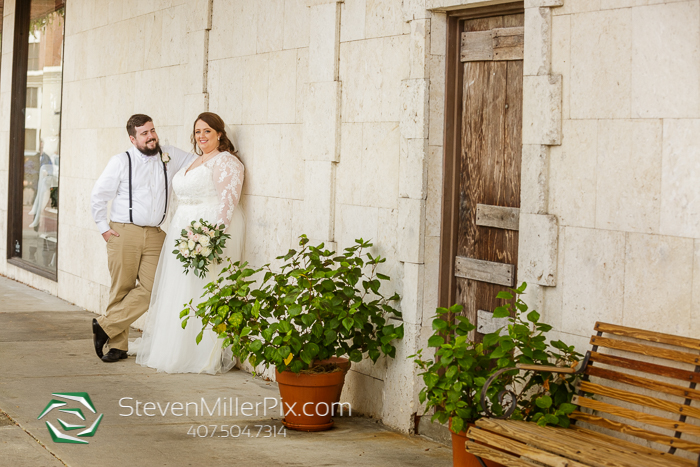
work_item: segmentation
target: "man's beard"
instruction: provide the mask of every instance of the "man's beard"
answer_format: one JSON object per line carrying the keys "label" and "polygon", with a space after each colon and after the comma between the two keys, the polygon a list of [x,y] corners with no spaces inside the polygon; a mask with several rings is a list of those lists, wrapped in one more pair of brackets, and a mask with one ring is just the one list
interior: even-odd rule
{"label": "man's beard", "polygon": [[149,140],[143,147],[137,146],[137,149],[143,154],[147,156],[153,156],[159,153],[160,151],[160,147],[158,142],[156,142],[156,147],[155,145],[154,149],[149,149],[147,145],[152,141],[155,141],[153,140]]}

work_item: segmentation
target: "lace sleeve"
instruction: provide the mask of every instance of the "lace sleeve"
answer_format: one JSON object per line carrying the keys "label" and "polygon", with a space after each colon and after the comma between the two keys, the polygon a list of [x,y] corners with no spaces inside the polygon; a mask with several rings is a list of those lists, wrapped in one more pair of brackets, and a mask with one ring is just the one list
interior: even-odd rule
{"label": "lace sleeve", "polygon": [[217,225],[224,224],[227,229],[233,215],[234,210],[239,202],[244,178],[244,166],[237,157],[229,154],[223,154],[215,158],[212,169],[213,173],[213,179],[219,198],[219,206],[217,214]]}

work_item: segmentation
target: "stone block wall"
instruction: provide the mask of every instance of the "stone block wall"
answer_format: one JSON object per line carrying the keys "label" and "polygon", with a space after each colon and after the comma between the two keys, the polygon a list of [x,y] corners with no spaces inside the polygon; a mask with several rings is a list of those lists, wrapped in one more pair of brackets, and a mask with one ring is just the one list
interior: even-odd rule
{"label": "stone block wall", "polygon": [[58,255],[58,282],[48,280],[6,263],[5,228],[6,221],[11,80],[15,0],[6,0],[4,11],[3,49],[0,82],[1,129],[0,134],[0,220],[2,227],[0,273],[51,293],[92,311],[103,313],[108,301],[109,278],[104,241],[97,231],[90,213],[90,191],[110,157],[131,146],[125,128],[126,121],[132,113],[146,113],[153,117],[162,142],[188,148],[192,114],[205,109],[192,104],[192,97],[202,96],[204,82],[201,75],[197,84],[197,67],[202,68],[204,48],[196,48],[209,19],[208,1],[168,0],[149,2],[70,0],[66,7],[61,141],[59,250]]}
{"label": "stone block wall", "polygon": [[[373,253],[388,258],[381,271],[393,277],[385,292],[400,292],[405,338],[398,346],[397,358],[356,365],[349,374],[343,398],[357,410],[403,431],[412,432],[421,382],[408,356],[426,344],[437,301],[443,149],[446,11],[507,2],[494,0],[163,0],[153,2],[69,0],[66,15],[58,282],[50,281],[0,261],[1,273],[99,313],[106,308],[109,282],[104,247],[89,213],[89,192],[110,156],[130,147],[123,125],[132,112],[150,113],[163,140],[187,150],[194,117],[206,109],[223,116],[247,168],[242,205],[247,218],[245,259],[259,267],[294,246],[301,234],[340,250],[361,237],[374,242]],[[526,0],[525,20],[524,131],[519,278],[531,284],[528,298],[563,337],[585,348],[594,321],[603,320],[692,336],[700,330],[700,163],[700,7],[697,0]],[[14,0],[5,1],[0,81],[0,259],[5,257],[5,241]]]}
{"label": "stone block wall", "polygon": [[551,72],[562,76],[562,145],[550,147],[548,212],[559,219],[557,287],[543,289],[546,318],[571,341],[584,347],[596,319],[674,334],[693,336],[700,332],[699,248],[700,242],[700,198],[697,186],[700,175],[698,132],[700,123],[700,6],[697,1],[588,1],[564,0],[563,6],[551,8]]}
{"label": "stone block wall", "polygon": [[406,338],[400,343],[396,359],[356,365],[348,376],[343,398],[353,403],[353,409],[408,432],[417,409],[415,371],[406,356],[415,353],[421,333],[424,292],[426,203],[432,203],[431,235],[438,236],[437,201],[428,194],[440,176],[433,172],[432,187],[427,166],[439,164],[440,151],[429,147],[429,95],[442,92],[431,88],[430,73],[439,76],[445,61],[430,60],[431,14],[425,10],[424,2],[403,2],[399,0],[296,0],[251,2],[214,0],[209,46],[208,92],[210,110],[221,114],[231,127],[247,170],[244,207],[247,217],[246,260],[260,266],[294,246],[300,233],[342,251],[360,238],[374,242],[373,253],[388,258],[381,271],[393,277],[385,293],[400,292]]}

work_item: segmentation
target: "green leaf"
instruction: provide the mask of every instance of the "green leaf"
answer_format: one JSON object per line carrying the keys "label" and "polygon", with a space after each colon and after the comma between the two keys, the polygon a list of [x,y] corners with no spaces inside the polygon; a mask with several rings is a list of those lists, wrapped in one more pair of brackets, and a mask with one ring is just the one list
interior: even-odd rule
{"label": "green leaf", "polygon": [[572,413],[576,410],[577,406],[573,404],[569,403],[564,403],[559,406],[559,409],[562,413],[567,415]]}
{"label": "green leaf", "polygon": [[527,315],[528,321],[533,322],[531,323],[536,323],[539,321],[540,315],[537,311],[533,310]]}
{"label": "green leaf", "polygon": [[239,327],[243,320],[243,316],[240,312],[236,312],[229,318],[228,322],[235,327]]}
{"label": "green leaf", "polygon": [[359,349],[354,349],[348,354],[349,360],[353,362],[360,362],[362,359],[362,353]]}
{"label": "green leaf", "polygon": [[513,297],[513,295],[509,293],[504,291],[500,291],[497,295],[496,298],[499,299],[511,300]]}
{"label": "green leaf", "polygon": [[431,347],[439,347],[445,343],[443,336],[435,335],[429,338],[428,342],[428,346]]}
{"label": "green leaf", "polygon": [[483,345],[489,347],[495,345],[498,341],[500,337],[499,334],[495,333],[492,333],[485,335],[483,339]]}
{"label": "green leaf", "polygon": [[493,318],[505,318],[510,316],[510,313],[508,308],[503,306],[498,306],[500,307],[496,307],[493,313]]}
{"label": "green leaf", "polygon": [[251,342],[250,346],[250,350],[253,352],[257,352],[262,349],[263,344],[262,341],[258,340],[254,340],[256,341]]}
{"label": "green leaf", "polygon": [[201,341],[203,337],[203,330],[197,335],[196,340],[196,344],[199,344]]}
{"label": "green leaf", "polygon": [[352,318],[344,318],[342,321],[343,326],[349,331],[352,327],[354,322]]}
{"label": "green leaf", "polygon": [[559,422],[559,418],[554,415],[550,414],[545,414],[544,418],[546,422],[546,423],[551,424],[557,425]]}
{"label": "green leaf", "polygon": [[305,314],[301,316],[301,320],[303,323],[307,328],[311,326],[314,322],[316,318],[315,317],[314,315],[309,314]]}
{"label": "green leaf", "polygon": [[314,343],[310,342],[304,345],[304,349],[312,358],[318,355],[319,350],[320,350],[318,345]]}
{"label": "green leaf", "polygon": [[459,417],[452,417],[452,419],[451,430],[455,433],[459,433],[463,431],[464,429],[465,424],[463,419]]}
{"label": "green leaf", "polygon": [[448,327],[448,323],[445,321],[439,318],[436,319],[432,321],[432,328],[439,331],[442,330],[446,329]]}
{"label": "green leaf", "polygon": [[328,345],[336,341],[337,337],[337,333],[334,331],[330,329],[329,329],[324,332],[324,345]]}
{"label": "green leaf", "polygon": [[547,409],[552,406],[552,401],[551,397],[545,395],[536,399],[536,402],[535,400],[537,406],[543,409]]}
{"label": "green leaf", "polygon": [[298,315],[301,313],[302,309],[301,305],[297,304],[294,304],[290,306],[288,310],[289,316],[293,317]]}
{"label": "green leaf", "polygon": [[289,332],[292,328],[292,326],[288,321],[284,320],[280,320],[278,323],[279,328],[280,332],[285,333]]}

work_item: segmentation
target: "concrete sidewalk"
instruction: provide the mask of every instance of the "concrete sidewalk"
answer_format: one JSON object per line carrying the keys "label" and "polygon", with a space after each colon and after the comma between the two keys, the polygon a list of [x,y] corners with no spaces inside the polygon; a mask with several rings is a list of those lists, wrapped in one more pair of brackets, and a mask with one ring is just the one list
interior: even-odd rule
{"label": "concrete sidewalk", "polygon": [[[242,371],[233,371],[221,376],[160,374],[135,364],[133,357],[115,364],[103,364],[93,352],[90,321],[95,315],[49,295],[0,276],[0,411],[0,459],[0,464],[17,467],[30,466],[184,466],[275,466],[279,465],[310,466],[354,465],[359,466],[452,466],[450,448],[419,437],[406,436],[387,429],[374,420],[357,417],[336,417],[334,429],[320,433],[281,432],[279,408],[263,413],[261,404],[257,416],[209,414],[218,399],[240,408],[244,402],[259,404],[267,398],[279,398],[276,384],[257,379]],[[90,426],[100,413],[105,415],[94,437],[84,438],[89,444],[54,443],[45,422],[60,427],[57,417],[69,424]],[[37,419],[56,392],[87,392],[96,408],[96,415],[77,402],[70,402],[64,408],[82,407],[86,422],[74,414],[53,410],[41,420]],[[176,416],[164,406],[176,403],[197,402],[198,414],[191,405],[188,415]],[[147,402],[160,403],[164,416],[157,408],[144,415],[143,404]],[[204,416],[200,410],[202,398],[208,407]],[[136,400],[140,403],[138,416],[135,412]],[[62,431],[75,436],[76,431]]]}

